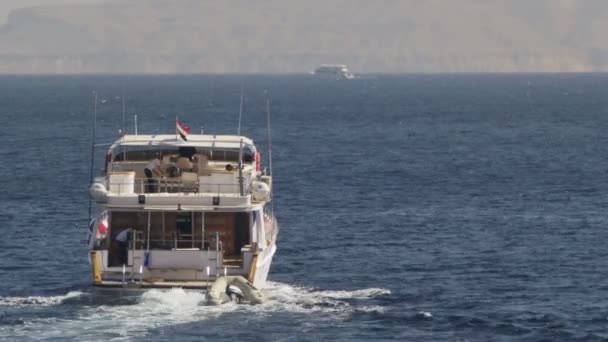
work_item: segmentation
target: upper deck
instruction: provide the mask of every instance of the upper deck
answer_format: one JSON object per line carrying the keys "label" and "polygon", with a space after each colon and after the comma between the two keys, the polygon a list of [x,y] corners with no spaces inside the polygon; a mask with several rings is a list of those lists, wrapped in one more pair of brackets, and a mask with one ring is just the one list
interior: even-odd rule
{"label": "upper deck", "polygon": [[96,202],[118,207],[130,207],[161,206],[168,210],[182,206],[189,206],[223,208],[240,208],[251,207],[270,200],[271,178],[263,175],[260,169],[261,158],[252,140],[244,136],[221,135],[189,135],[187,142],[173,135],[126,135],[111,145],[107,153],[103,176],[96,179],[91,188],[91,195]]}

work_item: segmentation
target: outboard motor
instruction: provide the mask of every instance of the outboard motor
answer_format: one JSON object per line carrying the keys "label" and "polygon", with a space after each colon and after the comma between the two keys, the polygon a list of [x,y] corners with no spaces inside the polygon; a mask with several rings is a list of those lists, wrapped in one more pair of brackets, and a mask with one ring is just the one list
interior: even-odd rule
{"label": "outboard motor", "polygon": [[237,303],[237,304],[241,302],[244,297],[244,294],[241,289],[236,286],[232,285],[228,285],[226,289],[226,293],[230,298],[231,301]]}
{"label": "outboard motor", "polygon": [[219,276],[213,283],[207,294],[209,304],[216,305],[220,305],[231,301],[240,304],[245,304],[245,303],[253,305],[263,303],[263,297],[260,291],[253,286],[248,280],[241,276]]}

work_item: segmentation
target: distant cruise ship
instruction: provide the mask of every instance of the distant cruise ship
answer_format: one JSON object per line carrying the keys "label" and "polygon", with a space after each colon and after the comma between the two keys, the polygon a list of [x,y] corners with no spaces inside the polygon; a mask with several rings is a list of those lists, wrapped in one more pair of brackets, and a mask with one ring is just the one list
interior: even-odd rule
{"label": "distant cruise ship", "polygon": [[332,78],[339,79],[353,79],[354,75],[350,72],[347,65],[341,64],[323,64],[314,70],[313,74],[319,76]]}

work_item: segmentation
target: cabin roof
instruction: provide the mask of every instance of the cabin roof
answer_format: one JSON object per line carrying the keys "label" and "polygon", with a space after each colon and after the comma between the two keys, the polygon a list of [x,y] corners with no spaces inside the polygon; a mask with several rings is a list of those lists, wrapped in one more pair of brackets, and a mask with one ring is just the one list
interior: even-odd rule
{"label": "cabin roof", "polygon": [[249,146],[255,149],[254,143],[251,139],[244,136],[232,135],[217,135],[195,134],[191,134],[187,136],[188,141],[185,141],[175,134],[149,135],[137,134],[139,135],[125,135],[118,140],[112,145],[111,149],[120,146],[153,146],[202,147],[215,148],[236,149],[240,148],[241,138],[244,146]]}

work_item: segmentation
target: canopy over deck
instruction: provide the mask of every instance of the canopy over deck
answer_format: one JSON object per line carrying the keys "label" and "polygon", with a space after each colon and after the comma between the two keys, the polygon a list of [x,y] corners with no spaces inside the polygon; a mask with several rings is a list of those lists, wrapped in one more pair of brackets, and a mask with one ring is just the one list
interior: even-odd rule
{"label": "canopy over deck", "polygon": [[178,136],[174,134],[150,135],[140,135],[125,135],[115,142],[110,148],[111,151],[118,147],[125,146],[134,147],[138,146],[161,147],[194,147],[218,149],[239,149],[241,146],[241,139],[243,143],[243,147],[249,147],[251,150],[256,151],[255,146],[252,140],[244,136],[232,135],[215,135],[193,134],[188,135],[188,140],[184,141]]}

